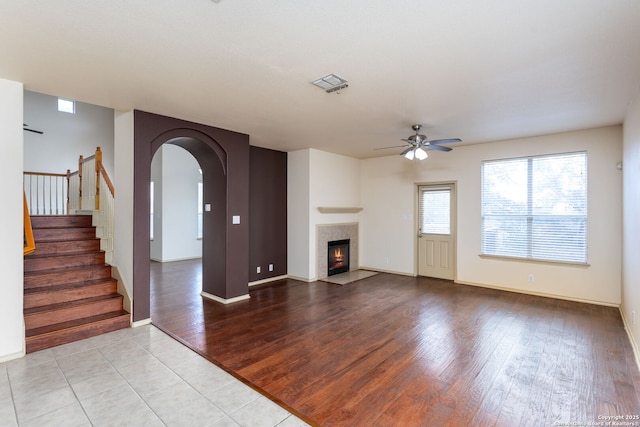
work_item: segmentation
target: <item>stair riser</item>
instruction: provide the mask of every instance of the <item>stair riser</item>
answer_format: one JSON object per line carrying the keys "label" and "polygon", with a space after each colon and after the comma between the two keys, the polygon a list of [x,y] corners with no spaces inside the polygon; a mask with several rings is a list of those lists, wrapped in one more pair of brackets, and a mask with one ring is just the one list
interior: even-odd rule
{"label": "stair riser", "polygon": [[75,328],[66,329],[41,335],[26,338],[26,352],[30,353],[55,346],[99,335],[121,329],[130,327],[130,315],[123,315]]}
{"label": "stair riser", "polygon": [[48,305],[74,301],[86,298],[108,295],[117,292],[117,282],[114,278],[103,283],[77,288],[58,290],[54,292],[50,292],[43,288],[42,292],[28,293],[24,294],[24,308],[27,309],[44,306]]}
{"label": "stair riser", "polygon": [[27,331],[36,328],[47,326],[94,315],[115,312],[122,309],[122,296],[118,296],[110,299],[90,303],[79,306],[65,308],[56,310],[33,313],[25,315],[25,326]]}
{"label": "stair riser", "polygon": [[31,216],[31,220],[32,228],[48,228],[71,227],[88,227],[92,226],[92,217],[89,215],[67,215],[63,216]]}
{"label": "stair riser", "polygon": [[38,242],[34,255],[50,255],[65,254],[77,252],[81,252],[100,251],[100,239],[89,239],[87,240],[66,241]]}
{"label": "stair riser", "polygon": [[111,278],[111,266],[107,265],[102,266],[88,267],[82,267],[70,270],[50,272],[41,274],[35,273],[26,273],[24,276],[24,289],[43,288],[70,283],[79,283],[88,280],[94,280],[107,279]]}
{"label": "stair riser", "polygon": [[42,258],[25,258],[24,263],[24,272],[30,272],[61,268],[68,268],[81,266],[98,265],[104,264],[105,260],[105,254],[100,252],[98,253],[80,254],[76,255],[62,256],[54,256]]}
{"label": "stair riser", "polygon": [[39,242],[48,241],[70,240],[91,239],[96,237],[94,228],[89,227],[85,228],[51,228],[33,229],[34,239],[36,243],[36,247]]}
{"label": "stair riser", "polygon": [[32,352],[130,327],[130,315],[123,310],[123,297],[117,294],[117,281],[111,277],[111,266],[105,264],[105,255],[100,249],[100,240],[96,238],[96,232],[91,215],[70,216],[31,216],[36,244],[36,257],[25,258],[24,267],[24,299],[27,353]]}

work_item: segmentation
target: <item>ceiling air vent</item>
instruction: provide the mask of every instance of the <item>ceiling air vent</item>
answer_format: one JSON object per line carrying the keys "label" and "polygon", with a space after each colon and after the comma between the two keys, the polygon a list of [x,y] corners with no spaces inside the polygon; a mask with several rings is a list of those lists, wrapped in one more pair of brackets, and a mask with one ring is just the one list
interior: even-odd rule
{"label": "ceiling air vent", "polygon": [[334,74],[329,74],[311,82],[310,83],[319,87],[329,93],[335,92],[340,93],[340,90],[347,88],[349,86],[347,80],[344,79]]}

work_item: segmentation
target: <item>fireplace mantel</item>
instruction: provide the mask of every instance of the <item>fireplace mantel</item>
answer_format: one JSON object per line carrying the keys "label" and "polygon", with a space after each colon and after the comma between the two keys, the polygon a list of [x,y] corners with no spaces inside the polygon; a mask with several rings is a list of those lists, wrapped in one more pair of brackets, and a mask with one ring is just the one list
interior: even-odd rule
{"label": "fireplace mantel", "polygon": [[331,213],[356,213],[360,212],[364,208],[358,207],[319,207],[317,208],[320,213],[330,214]]}

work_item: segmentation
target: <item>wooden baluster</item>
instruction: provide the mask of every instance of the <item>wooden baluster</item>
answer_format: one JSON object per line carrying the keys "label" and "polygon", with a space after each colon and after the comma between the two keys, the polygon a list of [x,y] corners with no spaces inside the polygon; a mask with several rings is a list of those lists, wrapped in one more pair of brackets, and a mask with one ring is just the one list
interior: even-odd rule
{"label": "wooden baluster", "polygon": [[102,162],[102,153],[99,145],[96,149],[95,158],[96,180],[95,184],[96,188],[95,195],[95,210],[100,210],[100,173]]}
{"label": "wooden baluster", "polygon": [[80,155],[79,158],[78,168],[79,180],[79,195],[78,206],[78,210],[82,210],[82,192],[83,172],[82,170],[83,166],[83,155]]}
{"label": "wooden baluster", "polygon": [[71,173],[70,169],[67,169],[66,180],[67,185],[66,206],[66,213],[68,216],[70,209],[70,179]]}

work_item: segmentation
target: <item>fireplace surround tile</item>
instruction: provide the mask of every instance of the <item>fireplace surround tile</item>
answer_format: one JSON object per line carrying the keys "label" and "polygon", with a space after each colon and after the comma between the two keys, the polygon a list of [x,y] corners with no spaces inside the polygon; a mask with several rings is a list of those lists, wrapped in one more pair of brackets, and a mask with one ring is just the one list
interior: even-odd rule
{"label": "fireplace surround tile", "polygon": [[317,245],[316,249],[317,267],[317,275],[318,279],[328,278],[328,242],[336,240],[350,239],[350,266],[349,271],[353,271],[357,270],[359,266],[358,259],[358,247],[359,249],[358,237],[359,223],[346,223],[342,224],[320,224],[316,225],[316,237]]}

